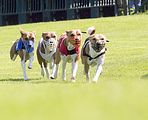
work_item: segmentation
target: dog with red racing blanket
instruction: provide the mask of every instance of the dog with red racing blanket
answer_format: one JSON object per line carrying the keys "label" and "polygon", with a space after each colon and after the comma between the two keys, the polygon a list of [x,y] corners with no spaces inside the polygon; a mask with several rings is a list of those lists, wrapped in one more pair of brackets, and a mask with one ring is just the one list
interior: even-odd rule
{"label": "dog with red racing blanket", "polygon": [[68,30],[70,31],[66,31],[65,33],[60,36],[58,43],[58,47],[57,47],[55,64],[56,64],[55,68],[53,68],[53,73],[51,78],[53,79],[57,77],[58,69],[60,61],[62,61],[62,80],[65,81],[66,79],[66,64],[68,63],[72,63],[72,73],[71,82],[75,82],[77,70],[78,68],[78,61],[80,57],[80,47],[81,43],[82,35],[80,30]]}

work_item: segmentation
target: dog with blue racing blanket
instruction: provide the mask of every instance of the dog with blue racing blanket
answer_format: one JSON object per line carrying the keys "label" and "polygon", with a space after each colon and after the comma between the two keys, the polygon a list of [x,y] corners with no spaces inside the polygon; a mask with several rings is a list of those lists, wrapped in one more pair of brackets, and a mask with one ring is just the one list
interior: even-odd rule
{"label": "dog with blue racing blanket", "polygon": [[15,41],[11,47],[10,52],[10,57],[12,61],[15,61],[16,57],[17,59],[18,54],[21,60],[21,64],[23,72],[24,78],[24,80],[28,80],[27,74],[26,71],[26,61],[29,60],[28,68],[31,69],[32,69],[32,65],[34,58],[34,46],[35,34],[36,36],[35,32],[27,32],[21,29],[20,28],[21,37]]}

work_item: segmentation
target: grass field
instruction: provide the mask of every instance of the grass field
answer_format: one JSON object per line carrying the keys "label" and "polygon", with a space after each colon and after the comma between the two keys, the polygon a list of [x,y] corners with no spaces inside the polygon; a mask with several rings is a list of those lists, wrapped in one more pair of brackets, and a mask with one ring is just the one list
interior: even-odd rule
{"label": "grass field", "polygon": [[[69,21],[53,22],[18,25],[14,26],[0,27],[0,103],[0,119],[3,120],[148,120],[148,44],[148,15],[135,15],[133,16],[90,19]],[[97,33],[104,33],[110,41],[107,45],[108,50],[106,56],[103,73],[100,78],[98,84],[89,84],[85,83],[85,77],[83,74],[83,67],[80,60],[77,76],[76,83],[73,84],[69,82],[62,82],[61,77],[61,68],[58,77],[55,81],[47,80],[46,78],[42,78],[40,74],[40,70],[35,54],[35,59],[32,70],[27,70],[29,81],[26,82],[22,80],[23,77],[19,58],[14,62],[11,61],[9,57],[9,49],[13,41],[20,37],[19,28],[22,28],[27,31],[37,31],[36,47],[41,35],[41,33],[45,31],[55,31],[59,35],[66,30],[80,28],[83,32],[90,26],[95,26],[97,30]],[[71,64],[67,64],[67,81],[71,76]],[[91,71],[92,74],[94,72],[94,68]],[[85,34],[83,40],[87,37]]]}

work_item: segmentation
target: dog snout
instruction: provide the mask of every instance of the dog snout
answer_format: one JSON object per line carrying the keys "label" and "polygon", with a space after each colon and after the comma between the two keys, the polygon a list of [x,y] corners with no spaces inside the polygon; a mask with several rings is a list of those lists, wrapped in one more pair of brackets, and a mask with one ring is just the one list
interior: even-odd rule
{"label": "dog snout", "polygon": [[51,41],[48,43],[52,46],[55,44],[53,43],[55,42]]}
{"label": "dog snout", "polygon": [[79,41],[81,40],[77,38],[74,40]]}
{"label": "dog snout", "polygon": [[96,43],[96,48],[99,49],[101,45],[102,44]]}
{"label": "dog snout", "polygon": [[31,47],[33,46],[34,42],[31,40],[29,40],[28,46]]}

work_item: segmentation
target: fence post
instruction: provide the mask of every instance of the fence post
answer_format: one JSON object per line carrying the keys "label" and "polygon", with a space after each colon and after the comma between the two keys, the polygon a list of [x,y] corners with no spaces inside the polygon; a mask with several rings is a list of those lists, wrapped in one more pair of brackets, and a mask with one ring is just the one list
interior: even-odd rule
{"label": "fence post", "polygon": [[[52,3],[49,3],[49,0],[46,0],[42,1],[46,3],[44,3],[42,3],[42,9],[43,13],[42,11],[43,17],[43,21],[46,22],[51,20],[51,16],[50,9],[51,11],[50,4]],[[47,6],[45,8],[44,4]]]}
{"label": "fence post", "polygon": [[97,0],[91,0],[91,9],[90,7],[91,11],[91,16],[90,14],[91,18],[95,18],[99,17],[99,7],[95,7],[97,6],[94,7],[96,1]]}
{"label": "fence post", "polygon": [[41,14],[43,14],[43,21],[46,22],[51,20],[51,15],[50,11],[45,11]]}
{"label": "fence post", "polygon": [[115,16],[118,16],[118,11],[117,4],[116,0],[112,0],[112,2],[114,5],[114,12]]}
{"label": "fence post", "polygon": [[66,4],[67,14],[67,19],[70,20],[75,18],[75,11],[76,10],[72,9],[72,0],[66,0]]}
{"label": "fence post", "polygon": [[91,18],[95,18],[99,17],[99,7],[92,7],[91,10]]}
{"label": "fence post", "polygon": [[[26,9],[25,5],[25,1],[23,0],[16,0],[17,11],[18,15],[18,23],[21,24],[26,23],[26,14],[25,11],[26,13],[25,9]],[[23,10],[23,8],[24,8],[24,9]]]}
{"label": "fence post", "polygon": [[[0,26],[2,26],[2,15],[0,15]],[[0,14],[1,14],[1,13],[0,12]]]}
{"label": "fence post", "polygon": [[122,0],[123,3],[124,15],[129,15],[129,8],[128,4],[129,2],[128,1],[130,0]]}

